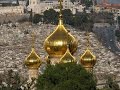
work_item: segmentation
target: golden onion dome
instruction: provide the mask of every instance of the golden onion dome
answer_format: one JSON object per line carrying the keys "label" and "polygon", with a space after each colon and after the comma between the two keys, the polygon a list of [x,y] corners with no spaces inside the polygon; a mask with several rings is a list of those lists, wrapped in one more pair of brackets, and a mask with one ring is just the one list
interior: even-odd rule
{"label": "golden onion dome", "polygon": [[64,55],[61,57],[60,62],[61,63],[62,63],[75,62],[75,59],[71,54],[69,50],[69,49],[68,47]]}
{"label": "golden onion dome", "polygon": [[40,67],[41,63],[42,63],[40,58],[36,53],[34,48],[33,47],[31,52],[25,60],[25,65],[29,68],[36,68],[36,69]]}
{"label": "golden onion dome", "polygon": [[96,60],[96,55],[95,57],[89,49],[87,49],[84,54],[80,57],[80,61],[83,66],[83,67],[88,68],[93,68],[94,64],[95,66]]}
{"label": "golden onion dome", "polygon": [[57,27],[53,33],[49,36],[47,37],[44,43],[45,50],[46,50],[49,55],[49,56],[54,57],[60,57],[64,55],[67,49],[67,44],[70,44],[70,47],[69,48],[72,55],[76,50],[77,48],[77,42],[75,38],[66,30],[62,22],[63,22],[61,18],[59,21],[59,23]]}

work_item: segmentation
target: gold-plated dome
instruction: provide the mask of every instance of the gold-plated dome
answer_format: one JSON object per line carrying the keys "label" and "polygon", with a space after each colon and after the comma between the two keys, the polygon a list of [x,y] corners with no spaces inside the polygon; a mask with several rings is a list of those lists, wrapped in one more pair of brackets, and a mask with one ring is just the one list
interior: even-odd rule
{"label": "gold-plated dome", "polygon": [[92,54],[92,52],[88,49],[87,49],[84,54],[80,57],[81,65],[82,63],[83,67],[88,68],[93,68],[94,64],[95,66],[96,60],[96,56]]}
{"label": "gold-plated dome", "polygon": [[68,47],[64,55],[61,57],[60,62],[61,63],[62,63],[75,62],[75,59],[71,54],[69,50],[69,49]]}
{"label": "gold-plated dome", "polygon": [[60,14],[59,23],[57,27],[53,33],[47,37],[44,43],[45,50],[46,50],[50,57],[60,57],[64,55],[67,49],[67,45],[70,44],[70,47],[69,48],[72,55],[76,50],[77,48],[77,42],[75,38],[66,30],[63,24],[62,15],[61,13],[62,9],[62,3],[60,3],[64,0],[59,0],[60,4]]}
{"label": "gold-plated dome", "polygon": [[96,56],[94,55],[93,54],[90,50],[89,48],[90,48],[89,34],[88,30],[86,33],[86,37],[87,43],[86,41],[87,48],[83,55],[80,57],[80,61],[83,66],[86,70],[91,71],[91,70],[94,66],[96,62]]}
{"label": "gold-plated dome", "polygon": [[31,52],[25,60],[25,65],[29,68],[36,68],[36,69],[40,67],[41,63],[41,59],[40,58],[36,53],[34,48],[32,48]]}
{"label": "gold-plated dome", "polygon": [[65,28],[63,24],[62,25],[62,20],[59,20],[59,24],[53,33],[49,36],[47,38],[44,43],[45,50],[46,50],[48,54],[52,57],[59,57],[63,56],[67,49],[67,47],[66,47],[68,43],[70,44],[70,48],[69,48],[71,53],[73,54],[76,50],[77,48],[77,42],[75,38],[69,33],[68,32]]}

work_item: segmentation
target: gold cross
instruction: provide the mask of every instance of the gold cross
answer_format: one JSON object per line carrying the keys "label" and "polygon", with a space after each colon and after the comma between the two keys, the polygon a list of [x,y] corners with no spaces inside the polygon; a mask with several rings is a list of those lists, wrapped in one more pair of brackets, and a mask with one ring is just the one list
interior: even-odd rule
{"label": "gold cross", "polygon": [[32,38],[32,48],[34,48],[35,40],[35,33],[33,31],[31,36]]}
{"label": "gold cross", "polygon": [[60,15],[62,12],[62,6],[63,8],[62,4],[63,0],[58,0],[58,1],[60,5]]}
{"label": "gold cross", "polygon": [[89,32],[87,30],[86,34],[87,46],[88,50],[90,45],[89,36]]}

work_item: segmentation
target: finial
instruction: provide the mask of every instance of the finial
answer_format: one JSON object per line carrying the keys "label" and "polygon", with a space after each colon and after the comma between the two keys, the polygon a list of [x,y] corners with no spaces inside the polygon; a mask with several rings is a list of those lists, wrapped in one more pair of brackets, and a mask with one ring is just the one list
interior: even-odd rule
{"label": "finial", "polygon": [[34,48],[35,40],[35,33],[33,31],[31,36],[32,38],[32,48]]}
{"label": "finial", "polygon": [[59,15],[59,23],[61,26],[62,22],[62,8],[63,8],[62,4],[63,0],[58,0],[60,7],[59,5],[60,10]]}
{"label": "finial", "polygon": [[89,37],[89,33],[87,29],[86,36],[87,43],[86,41],[87,45],[86,43],[87,46],[87,49],[89,49],[90,45]]}
{"label": "finial", "polygon": [[63,0],[58,0],[58,1],[60,5],[60,17],[62,14],[62,8],[63,8],[62,4]]}
{"label": "finial", "polygon": [[67,44],[67,45],[68,50],[70,45],[68,44]]}

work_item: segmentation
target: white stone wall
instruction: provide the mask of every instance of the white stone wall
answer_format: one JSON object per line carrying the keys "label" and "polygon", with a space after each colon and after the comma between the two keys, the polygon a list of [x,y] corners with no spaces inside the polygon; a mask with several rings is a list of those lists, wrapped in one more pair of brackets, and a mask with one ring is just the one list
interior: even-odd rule
{"label": "white stone wall", "polygon": [[[28,10],[28,11],[32,9],[34,13],[38,13],[41,14],[46,10],[52,9],[57,10],[58,10],[59,5],[58,1],[53,1],[55,0],[51,1],[53,0],[44,1],[40,1],[41,2],[37,3],[39,1],[36,0],[31,1],[31,0],[29,1],[32,2],[34,1],[34,4],[33,3],[29,3]],[[85,7],[79,4],[79,2],[72,3],[70,0],[63,0],[63,9],[70,9],[74,15],[76,12],[76,11],[81,12],[83,12],[83,10]],[[36,4],[35,2],[36,1]]]}
{"label": "white stone wall", "polygon": [[24,7],[22,6],[11,6],[7,7],[0,7],[0,14],[24,14]]}

